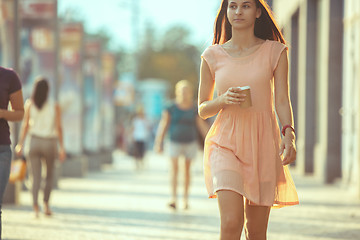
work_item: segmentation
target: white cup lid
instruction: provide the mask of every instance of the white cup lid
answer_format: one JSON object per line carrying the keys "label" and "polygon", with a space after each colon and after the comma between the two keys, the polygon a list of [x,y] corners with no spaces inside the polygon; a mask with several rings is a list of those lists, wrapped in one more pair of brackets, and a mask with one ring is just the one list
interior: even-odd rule
{"label": "white cup lid", "polygon": [[245,86],[241,87],[237,87],[241,90],[245,90],[250,89],[250,86]]}

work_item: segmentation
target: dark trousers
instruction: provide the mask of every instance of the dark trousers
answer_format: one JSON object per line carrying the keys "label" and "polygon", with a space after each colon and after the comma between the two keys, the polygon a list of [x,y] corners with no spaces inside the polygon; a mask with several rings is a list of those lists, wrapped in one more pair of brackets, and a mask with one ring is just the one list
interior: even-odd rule
{"label": "dark trousers", "polygon": [[0,145],[0,240],[1,240],[2,225],[1,222],[1,210],[3,195],[5,191],[8,181],[10,173],[11,163],[11,149],[9,145]]}

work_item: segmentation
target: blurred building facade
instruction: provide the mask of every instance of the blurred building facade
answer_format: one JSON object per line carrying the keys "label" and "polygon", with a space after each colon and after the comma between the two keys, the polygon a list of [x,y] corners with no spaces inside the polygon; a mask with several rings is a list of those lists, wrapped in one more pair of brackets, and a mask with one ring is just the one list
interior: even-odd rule
{"label": "blurred building facade", "polygon": [[298,157],[296,165],[297,170],[304,174],[312,174],[326,183],[331,183],[339,180],[360,198],[360,119],[359,115],[360,87],[360,0],[272,0],[272,6],[276,17],[282,29],[289,47],[290,79],[290,92],[293,105],[297,139]]}
{"label": "blurred building facade", "polygon": [[[0,66],[13,68],[21,78],[24,100],[31,96],[34,80],[37,76],[42,75],[48,79],[50,84],[50,98],[59,102],[62,110],[63,137],[68,159],[65,163],[56,165],[56,179],[62,176],[68,176],[77,177],[85,175],[88,171],[99,170],[102,163],[112,163],[112,152],[115,147],[115,105],[113,95],[115,82],[117,81],[117,59],[115,53],[111,51],[101,37],[85,32],[82,22],[75,22],[71,19],[61,18],[58,14],[58,0],[0,0]],[[21,184],[9,184],[3,202],[12,203],[18,202],[18,193]],[[17,143],[19,124],[10,124],[12,143]],[[26,150],[29,144],[24,144]]]}

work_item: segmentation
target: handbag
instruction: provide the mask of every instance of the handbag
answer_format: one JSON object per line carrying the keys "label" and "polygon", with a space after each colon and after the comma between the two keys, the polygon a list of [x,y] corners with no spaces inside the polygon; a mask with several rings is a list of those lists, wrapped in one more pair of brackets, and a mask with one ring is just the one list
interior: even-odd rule
{"label": "handbag", "polygon": [[22,181],[24,180],[26,176],[27,166],[25,157],[21,157],[17,159],[16,159],[13,161],[12,161],[10,173],[9,180],[10,183],[14,183],[17,181]]}

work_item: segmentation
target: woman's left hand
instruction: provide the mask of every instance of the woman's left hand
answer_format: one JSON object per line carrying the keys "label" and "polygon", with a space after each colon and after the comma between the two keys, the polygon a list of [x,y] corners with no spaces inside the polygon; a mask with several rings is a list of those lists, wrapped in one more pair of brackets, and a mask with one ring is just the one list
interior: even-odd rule
{"label": "woman's left hand", "polygon": [[65,149],[64,148],[60,148],[59,151],[59,158],[60,162],[64,162],[66,159],[67,158]]}
{"label": "woman's left hand", "polygon": [[162,141],[155,141],[154,147],[154,151],[159,154],[161,154],[163,151],[163,146]]}
{"label": "woman's left hand", "polygon": [[285,153],[282,164],[285,165],[287,165],[295,161],[296,159],[296,154],[295,135],[292,133],[287,133],[282,139],[280,147],[280,154],[281,156],[284,152]]}
{"label": "woman's left hand", "polygon": [[15,147],[15,152],[16,156],[22,156],[23,154],[23,145],[21,144],[17,144]]}

